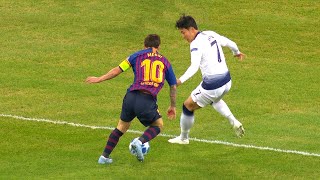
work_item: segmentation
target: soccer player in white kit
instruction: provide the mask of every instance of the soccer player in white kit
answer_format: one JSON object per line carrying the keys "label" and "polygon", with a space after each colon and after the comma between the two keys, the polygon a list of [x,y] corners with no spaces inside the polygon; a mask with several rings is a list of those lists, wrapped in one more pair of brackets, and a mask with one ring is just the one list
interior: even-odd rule
{"label": "soccer player in white kit", "polygon": [[235,118],[227,105],[221,98],[231,89],[231,77],[227,66],[222,48],[222,46],[226,46],[230,48],[235,56],[242,60],[245,55],[240,52],[235,42],[212,31],[199,31],[195,20],[190,16],[182,15],[176,23],[176,28],[179,29],[184,39],[185,39],[190,43],[191,63],[190,67],[187,70],[177,81],[177,85],[182,84],[195,74],[198,70],[200,68],[202,75],[202,82],[193,90],[191,94],[183,104],[183,110],[180,119],[181,134],[177,137],[167,140],[171,143],[184,144],[189,144],[189,133],[191,128],[194,123],[194,111],[204,107],[210,105],[223,116],[228,119],[235,132],[238,137],[242,137],[244,135],[245,131],[242,124]]}

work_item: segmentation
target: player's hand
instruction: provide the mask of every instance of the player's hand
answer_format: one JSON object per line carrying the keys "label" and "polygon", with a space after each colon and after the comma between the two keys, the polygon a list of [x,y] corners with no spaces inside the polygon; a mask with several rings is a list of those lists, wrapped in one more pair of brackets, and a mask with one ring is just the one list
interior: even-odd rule
{"label": "player's hand", "polygon": [[246,55],[240,52],[240,54],[234,55],[235,57],[239,58],[240,62],[241,61],[245,58]]}
{"label": "player's hand", "polygon": [[173,107],[170,106],[167,111],[167,115],[169,120],[174,120],[176,117],[176,109],[177,108]]}
{"label": "player's hand", "polygon": [[88,77],[85,82],[89,84],[95,83],[99,83],[100,81],[98,77],[95,77],[91,76],[93,77]]}
{"label": "player's hand", "polygon": [[177,85],[178,86],[182,84],[180,79],[176,79]]}

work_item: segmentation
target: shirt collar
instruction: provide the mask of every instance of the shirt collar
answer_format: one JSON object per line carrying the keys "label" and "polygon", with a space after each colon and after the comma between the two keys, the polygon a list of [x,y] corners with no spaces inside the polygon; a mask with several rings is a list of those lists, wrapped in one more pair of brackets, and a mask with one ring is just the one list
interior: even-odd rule
{"label": "shirt collar", "polygon": [[200,31],[198,31],[198,32],[195,36],[193,40],[195,40],[197,36],[202,32]]}

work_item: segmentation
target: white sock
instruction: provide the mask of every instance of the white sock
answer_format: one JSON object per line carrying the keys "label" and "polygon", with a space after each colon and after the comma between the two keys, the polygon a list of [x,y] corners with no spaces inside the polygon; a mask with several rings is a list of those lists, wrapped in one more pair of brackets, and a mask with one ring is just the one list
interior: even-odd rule
{"label": "white sock", "polygon": [[221,100],[216,103],[213,103],[212,105],[214,109],[218,112],[224,117],[228,119],[230,124],[233,126],[236,121],[238,121],[233,115],[226,103],[221,99]]}
{"label": "white sock", "polygon": [[189,134],[190,130],[194,123],[194,115],[190,116],[188,116],[183,113],[181,113],[180,121],[181,133],[180,135],[182,139],[187,139],[189,138]]}
{"label": "white sock", "polygon": [[227,117],[227,118],[232,126],[239,124],[242,124],[232,115],[234,114],[232,114]]}

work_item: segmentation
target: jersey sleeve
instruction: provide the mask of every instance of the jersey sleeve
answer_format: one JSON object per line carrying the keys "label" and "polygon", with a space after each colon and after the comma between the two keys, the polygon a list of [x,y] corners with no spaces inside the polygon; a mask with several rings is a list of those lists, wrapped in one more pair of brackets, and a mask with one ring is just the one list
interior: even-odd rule
{"label": "jersey sleeve", "polygon": [[201,50],[198,46],[193,46],[191,43],[190,47],[191,59],[191,64],[184,74],[179,78],[182,84],[184,82],[193,76],[198,70],[200,66],[201,58],[202,55]]}
{"label": "jersey sleeve", "polygon": [[119,65],[119,66],[123,72],[124,71],[125,71],[131,67],[131,64],[128,59],[126,59],[122,61]]}
{"label": "jersey sleeve", "polygon": [[221,46],[226,46],[232,50],[234,56],[235,55],[240,54],[240,52],[236,43],[233,41],[223,36],[219,35],[217,36],[219,43],[220,41]]}
{"label": "jersey sleeve", "polygon": [[170,86],[172,85],[176,85],[177,84],[176,79],[176,77],[173,70],[172,66],[170,64],[170,66],[165,73],[166,73],[166,77],[165,75],[167,81]]}

